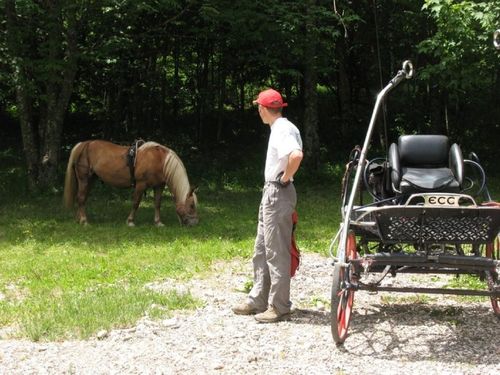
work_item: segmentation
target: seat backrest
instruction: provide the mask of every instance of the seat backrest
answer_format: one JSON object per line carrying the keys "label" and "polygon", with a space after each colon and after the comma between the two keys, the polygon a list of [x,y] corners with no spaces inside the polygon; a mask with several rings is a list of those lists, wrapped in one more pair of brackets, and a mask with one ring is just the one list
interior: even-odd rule
{"label": "seat backrest", "polygon": [[400,166],[405,167],[436,168],[448,166],[449,160],[449,146],[448,137],[443,135],[404,135],[399,137],[398,144]]}

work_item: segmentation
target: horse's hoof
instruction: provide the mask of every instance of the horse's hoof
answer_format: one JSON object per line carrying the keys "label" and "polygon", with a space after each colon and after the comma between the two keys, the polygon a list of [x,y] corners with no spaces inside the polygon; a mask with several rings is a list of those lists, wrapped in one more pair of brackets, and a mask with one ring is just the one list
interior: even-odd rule
{"label": "horse's hoof", "polygon": [[165,225],[161,222],[156,222],[155,225],[157,227],[164,227]]}
{"label": "horse's hoof", "polygon": [[128,224],[127,225],[130,227],[135,227],[135,223],[131,221],[130,221],[126,223]]}

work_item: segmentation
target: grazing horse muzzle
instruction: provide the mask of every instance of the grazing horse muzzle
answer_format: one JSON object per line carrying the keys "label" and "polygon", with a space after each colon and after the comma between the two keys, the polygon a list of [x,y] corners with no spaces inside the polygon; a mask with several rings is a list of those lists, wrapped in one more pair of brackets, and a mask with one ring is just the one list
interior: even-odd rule
{"label": "grazing horse muzzle", "polygon": [[196,188],[193,188],[188,194],[185,200],[181,204],[180,202],[176,203],[176,211],[179,221],[181,225],[189,226],[193,226],[198,224],[199,220],[197,210],[197,198],[195,192]]}
{"label": "grazing horse muzzle", "polygon": [[177,205],[176,211],[179,221],[180,224],[186,226],[193,226],[198,224],[199,220],[196,210],[195,206],[193,205]]}
{"label": "grazing horse muzzle", "polygon": [[185,216],[183,217],[179,216],[179,221],[180,219],[181,224],[189,227],[197,225],[199,222],[199,218],[196,216]]}

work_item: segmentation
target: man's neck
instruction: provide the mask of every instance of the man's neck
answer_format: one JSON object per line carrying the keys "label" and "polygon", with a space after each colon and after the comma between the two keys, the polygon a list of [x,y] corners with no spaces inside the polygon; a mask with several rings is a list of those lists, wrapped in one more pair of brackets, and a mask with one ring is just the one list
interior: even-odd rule
{"label": "man's neck", "polygon": [[269,124],[270,127],[272,127],[272,126],[278,119],[282,117],[281,115],[278,115],[270,119]]}

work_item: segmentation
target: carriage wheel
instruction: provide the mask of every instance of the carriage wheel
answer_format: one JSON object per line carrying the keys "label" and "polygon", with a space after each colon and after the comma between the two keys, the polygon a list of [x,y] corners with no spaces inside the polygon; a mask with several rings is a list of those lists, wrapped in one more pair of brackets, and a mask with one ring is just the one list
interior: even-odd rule
{"label": "carriage wheel", "polygon": [[[343,267],[340,263],[336,263],[334,267],[331,300],[331,329],[333,338],[336,344],[341,344],[345,341],[351,317],[352,309],[354,298],[354,290],[346,288],[352,279],[352,266]],[[356,243],[354,232],[349,232],[347,240],[346,257],[346,263],[353,259],[357,258]]]}
{"label": "carriage wheel", "polygon": [[[499,259],[500,247],[500,237],[497,237],[493,242],[486,245],[486,257],[494,259]],[[491,296],[491,302],[493,310],[496,316],[500,318],[500,296]],[[495,269],[491,271],[492,275],[492,279],[488,280],[488,286],[491,292],[499,284],[498,275]]]}

